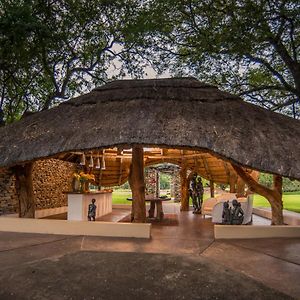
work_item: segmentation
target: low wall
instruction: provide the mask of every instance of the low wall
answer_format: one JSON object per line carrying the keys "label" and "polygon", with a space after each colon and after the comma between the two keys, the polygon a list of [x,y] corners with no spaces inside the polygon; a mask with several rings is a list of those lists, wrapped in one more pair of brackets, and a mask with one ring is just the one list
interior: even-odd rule
{"label": "low wall", "polygon": [[[297,226],[299,225],[300,227],[300,214],[298,213],[285,210],[283,210],[284,223],[290,225]],[[269,219],[273,218],[272,217],[271,209],[270,208],[266,208],[258,207],[257,208],[253,208],[253,213],[259,216]]]}
{"label": "low wall", "polygon": [[38,219],[16,218],[7,218],[0,218],[0,231],[9,232],[34,233],[66,235],[84,235],[95,236],[118,237],[143,238],[151,238],[151,224],[147,223],[122,223],[100,222],[77,221],[57,220]]}
{"label": "low wall", "polygon": [[214,225],[214,233],[215,239],[245,239],[268,238],[300,238],[300,226],[293,226],[281,225],[277,226],[247,225]]}

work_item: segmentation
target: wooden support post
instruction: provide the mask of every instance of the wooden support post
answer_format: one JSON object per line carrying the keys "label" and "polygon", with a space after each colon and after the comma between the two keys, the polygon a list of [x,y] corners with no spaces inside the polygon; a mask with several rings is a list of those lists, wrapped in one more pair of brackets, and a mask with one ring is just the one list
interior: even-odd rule
{"label": "wooden support post", "polygon": [[272,216],[271,225],[283,225],[283,215],[282,211],[283,207],[282,198],[282,177],[278,175],[273,175],[273,189],[268,188],[260,184],[247,172],[241,167],[236,165],[232,164],[232,166],[238,174],[248,186],[250,190],[263,196],[270,202],[272,212]]}
{"label": "wooden support post", "polygon": [[183,211],[188,211],[189,209],[189,199],[188,190],[187,169],[185,165],[182,165],[181,170],[180,168],[180,173],[181,191],[181,205],[180,210]]}
{"label": "wooden support post", "polygon": [[278,175],[273,175],[273,191],[272,196],[268,199],[271,205],[272,215],[272,224],[275,225],[284,224],[283,221],[283,211],[282,192],[282,177]]}
{"label": "wooden support post", "polygon": [[214,197],[214,193],[215,195],[214,190],[214,181],[212,180],[210,180],[210,191],[211,197]]}
{"label": "wooden support post", "polygon": [[132,192],[132,222],[139,223],[146,223],[146,216],[145,193],[144,169],[143,147],[137,146],[132,148],[132,162],[130,171],[129,182]]}
{"label": "wooden support post", "polygon": [[33,188],[32,175],[33,163],[26,163],[28,164],[21,165],[14,167],[14,170],[16,178],[16,184],[18,192],[19,197],[19,217],[22,218],[34,218],[35,216],[35,202]]}
{"label": "wooden support post", "polygon": [[236,193],[236,183],[237,179],[236,175],[232,174],[230,174],[229,182],[230,186],[230,193]]}
{"label": "wooden support post", "polygon": [[238,176],[237,181],[237,187],[236,189],[237,197],[245,197],[245,183],[240,176]]}

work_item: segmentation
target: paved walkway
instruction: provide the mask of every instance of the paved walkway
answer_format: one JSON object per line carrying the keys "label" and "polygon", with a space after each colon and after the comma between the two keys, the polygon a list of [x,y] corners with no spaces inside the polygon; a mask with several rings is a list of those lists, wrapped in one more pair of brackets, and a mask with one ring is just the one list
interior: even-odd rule
{"label": "paved walkway", "polygon": [[[181,212],[179,216],[179,226],[167,226],[153,225],[151,240],[110,238],[82,236],[76,237],[34,234],[0,233],[0,259],[1,263],[0,284],[0,299],[71,299],[153,299],[279,299],[300,298],[300,239],[229,240],[215,241],[213,235],[213,226],[209,219],[205,219],[190,212]],[[136,283],[134,288],[132,281]]]}

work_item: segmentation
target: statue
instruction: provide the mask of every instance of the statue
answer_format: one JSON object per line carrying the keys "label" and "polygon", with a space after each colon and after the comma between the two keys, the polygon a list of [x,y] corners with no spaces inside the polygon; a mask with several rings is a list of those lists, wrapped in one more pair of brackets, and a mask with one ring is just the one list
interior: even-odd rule
{"label": "statue", "polygon": [[243,221],[244,217],[244,213],[241,207],[241,203],[239,203],[235,198],[232,202],[233,207],[231,215],[231,224],[234,225],[241,225]]}
{"label": "statue", "polygon": [[241,207],[241,203],[239,203],[235,198],[232,202],[232,207],[233,208],[229,207],[229,201],[224,202],[223,205],[222,220],[222,224],[233,225],[241,225],[243,222],[244,217],[244,213]]}
{"label": "statue", "polygon": [[92,199],[92,203],[90,205],[89,203],[88,210],[88,221],[95,221],[96,211],[97,206],[95,204],[96,200],[94,199]]}
{"label": "statue", "polygon": [[223,206],[222,219],[222,224],[231,224],[231,208],[229,206],[229,201],[225,201],[227,202],[224,202]]}
{"label": "statue", "polygon": [[196,195],[198,206],[198,213],[202,213],[201,212],[202,207],[203,199],[204,190],[201,177],[198,177],[196,185]]}
{"label": "statue", "polygon": [[203,193],[204,191],[202,181],[200,176],[197,180],[197,174],[196,172],[193,176],[191,181],[190,184],[189,194],[192,199],[193,207],[194,208],[193,213],[196,214],[201,214],[201,210],[203,199]]}

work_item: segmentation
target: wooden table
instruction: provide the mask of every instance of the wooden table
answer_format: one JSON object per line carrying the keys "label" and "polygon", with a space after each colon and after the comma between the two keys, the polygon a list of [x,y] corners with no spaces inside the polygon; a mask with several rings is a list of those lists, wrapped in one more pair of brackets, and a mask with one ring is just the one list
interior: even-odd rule
{"label": "wooden table", "polygon": [[[164,216],[162,202],[171,200],[171,198],[165,198],[157,197],[159,198],[155,198],[145,199],[146,202],[150,202],[150,208],[148,212],[149,213],[148,217],[150,218],[154,218],[155,210],[155,206],[156,208],[156,219],[161,220],[162,220]],[[128,201],[132,201],[132,198],[127,198]]]}

